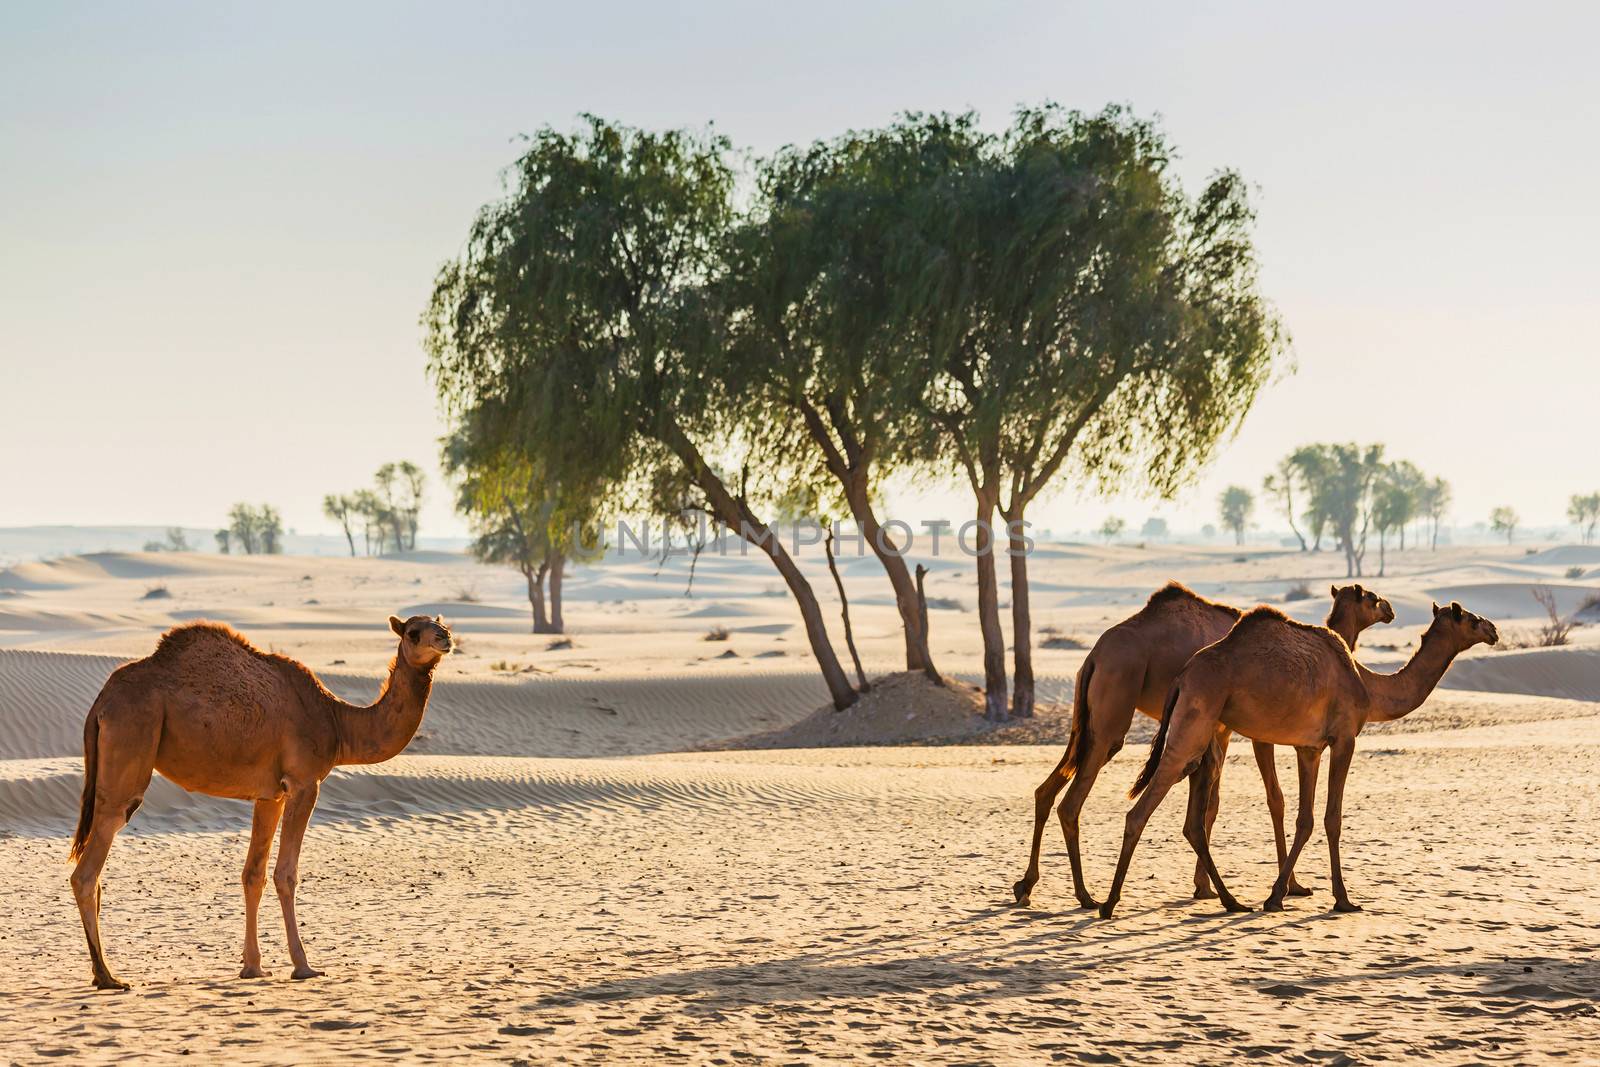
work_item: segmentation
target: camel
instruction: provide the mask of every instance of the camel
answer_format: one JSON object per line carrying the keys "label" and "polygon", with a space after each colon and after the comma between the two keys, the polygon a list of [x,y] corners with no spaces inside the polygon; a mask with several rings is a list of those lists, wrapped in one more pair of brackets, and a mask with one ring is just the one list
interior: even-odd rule
{"label": "camel", "polygon": [[[1074,715],[1065,756],[1035,792],[1035,816],[1029,862],[1025,875],[1012,887],[1017,904],[1027,906],[1038,877],[1042,836],[1052,805],[1064,786],[1068,791],[1058,811],[1069,853],[1075,894],[1081,908],[1098,906],[1084,884],[1079,841],[1079,814],[1103,766],[1120,750],[1136,710],[1158,721],[1170,684],[1193,654],[1224,637],[1243,614],[1239,609],[1201,597],[1174,580],[1151,596],[1143,609],[1103,633],[1080,668],[1076,681]],[[1357,584],[1330,588],[1333,603],[1326,622],[1354,650],[1359,634],[1372,624],[1392,622],[1394,614],[1388,601]],[[1271,744],[1257,743],[1254,754],[1267,792],[1279,862],[1285,860],[1284,803]],[[1213,896],[1203,865],[1197,861],[1194,878],[1196,900]],[[1220,773],[1213,780],[1207,822],[1214,821],[1220,800]],[[1309,895],[1310,891],[1296,884],[1290,887],[1292,895]],[[1228,735],[1219,736],[1220,757],[1226,753]]]}
{"label": "camel", "polygon": [[444,619],[418,615],[404,621],[391,615],[388,623],[400,643],[377,702],[365,708],[339,701],[301,662],[257,649],[227,626],[202,621],[168,630],[150,657],[120,667],[111,675],[88,713],[84,727],[85,777],[79,820],[69,856],[77,862],[70,880],[83,923],[97,989],[128,989],[106,965],[99,932],[100,874],[114,837],[139,807],[154,770],[189,791],[254,802],[252,833],[243,872],[245,932],[241,978],[264,977],[256,936],[256,918],[273,831],[283,819],[274,883],[282,910],[295,980],[319,976],[308,964],[295,917],[295,890],[302,841],[323,780],[336,765],[380,763],[402,752],[420,726],[436,666],[453,645]]}
{"label": "camel", "polygon": [[1274,609],[1261,606],[1243,617],[1223,640],[1197,653],[1173,683],[1149,758],[1129,795],[1138,800],[1127,815],[1124,839],[1112,888],[1099,913],[1108,919],[1116,905],[1136,844],[1149,817],[1178,778],[1194,775],[1185,832],[1228,912],[1247,911],[1225,888],[1210,854],[1207,825],[1194,794],[1204,792],[1217,769],[1213,737],[1224,728],[1265,743],[1297,748],[1300,795],[1294,840],[1264,907],[1280,911],[1296,861],[1312,830],[1315,781],[1323,748],[1332,750],[1325,821],[1336,913],[1361,910],[1350,899],[1343,880],[1340,857],[1343,794],[1357,736],[1368,722],[1397,720],[1420,706],[1435,688],[1456,656],[1478,643],[1497,644],[1496,626],[1453,601],[1448,607],[1433,606],[1433,620],[1408,664],[1395,674],[1377,674],[1360,665],[1332,630],[1294,622]]}

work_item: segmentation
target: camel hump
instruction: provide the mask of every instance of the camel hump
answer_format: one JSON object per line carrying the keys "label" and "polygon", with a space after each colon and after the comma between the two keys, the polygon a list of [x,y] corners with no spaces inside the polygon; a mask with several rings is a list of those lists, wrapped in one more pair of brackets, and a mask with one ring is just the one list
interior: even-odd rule
{"label": "camel hump", "polygon": [[164,660],[183,656],[199,648],[213,647],[236,648],[260,655],[265,655],[246,638],[224,623],[203,620],[184,624],[173,628],[163,634],[152,657]]}
{"label": "camel hump", "polygon": [[1237,618],[1240,614],[1239,609],[1207,598],[1195,592],[1177,580],[1171,580],[1149,597],[1143,610],[1150,612],[1160,612],[1186,609],[1219,611]]}

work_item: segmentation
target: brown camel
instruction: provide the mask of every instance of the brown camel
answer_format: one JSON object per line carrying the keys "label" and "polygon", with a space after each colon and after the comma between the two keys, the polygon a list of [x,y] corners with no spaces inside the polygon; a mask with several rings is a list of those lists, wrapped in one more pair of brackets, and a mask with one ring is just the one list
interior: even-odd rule
{"label": "brown camel", "polygon": [[[1035,792],[1035,817],[1028,869],[1012,889],[1018,904],[1026,905],[1038,880],[1042,836],[1052,805],[1064,786],[1068,789],[1058,811],[1069,853],[1075,894],[1082,908],[1098,906],[1084,884],[1079,841],[1079,814],[1103,766],[1120,750],[1136,709],[1158,721],[1170,684],[1193,654],[1224,637],[1243,614],[1239,609],[1203,598],[1174,581],[1151,596],[1142,610],[1103,633],[1080,668],[1075,685],[1075,708],[1066,754]],[[1358,584],[1331,588],[1333,603],[1326,622],[1353,649],[1361,632],[1373,624],[1393,621],[1393,610],[1387,601]],[[1280,865],[1287,856],[1283,824],[1284,804],[1271,745],[1258,743],[1254,752],[1265,785]],[[1197,862],[1194,881],[1196,899],[1214,896],[1202,864]],[[1220,798],[1220,773],[1214,777],[1207,811],[1208,823],[1215,820]],[[1226,754],[1228,734],[1219,734],[1219,759]],[[1295,884],[1290,890],[1293,895],[1308,895],[1310,891]]]}
{"label": "brown camel", "polygon": [[418,615],[404,621],[391,616],[388,623],[400,642],[378,702],[364,709],[339,700],[300,662],[258,650],[228,626],[199,622],[169,630],[151,656],[116,669],[93,704],[85,723],[85,786],[70,856],[78,862],[70,879],[86,933],[96,988],[128,989],[106,966],[99,935],[99,877],[113,838],[139,807],[154,770],[189,791],[254,802],[253,830],[244,868],[245,927],[242,978],[262,977],[255,922],[273,832],[282,817],[283,826],[274,876],[296,980],[319,975],[308,965],[296,922],[294,897],[301,844],[323,780],[335,765],[382,763],[407,747],[423,716],[435,667],[453,644],[443,620]]}
{"label": "brown camel", "polygon": [[1280,911],[1297,858],[1312,830],[1315,782],[1322,749],[1332,749],[1325,823],[1336,912],[1358,911],[1343,883],[1339,849],[1343,793],[1357,735],[1368,722],[1396,720],[1419,707],[1439,682],[1455,657],[1477,643],[1497,644],[1496,626],[1453,602],[1446,608],[1433,606],[1433,620],[1411,660],[1397,674],[1377,674],[1360,665],[1332,630],[1293,622],[1274,609],[1261,606],[1245,616],[1222,641],[1197,653],[1174,682],[1150,756],[1129,796],[1139,798],[1128,814],[1117,873],[1100,916],[1109,917],[1118,900],[1134,849],[1151,814],[1180,777],[1194,775],[1185,831],[1228,911],[1249,911],[1226,891],[1209,852],[1208,827],[1193,794],[1205,791],[1217,769],[1213,736],[1224,727],[1265,743],[1295,746],[1298,756],[1300,794],[1295,838],[1264,907]]}

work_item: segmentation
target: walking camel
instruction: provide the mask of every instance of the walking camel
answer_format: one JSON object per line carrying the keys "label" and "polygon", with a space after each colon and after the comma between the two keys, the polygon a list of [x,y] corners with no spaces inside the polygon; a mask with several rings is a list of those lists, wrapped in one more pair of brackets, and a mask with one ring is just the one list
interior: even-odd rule
{"label": "walking camel", "polygon": [[1433,606],[1433,620],[1408,664],[1395,674],[1377,674],[1360,665],[1332,630],[1294,622],[1272,608],[1261,607],[1244,616],[1223,640],[1197,653],[1174,682],[1151,753],[1130,795],[1138,800],[1127,815],[1124,839],[1112,888],[1099,914],[1111,916],[1144,825],[1169,790],[1182,776],[1195,775],[1184,831],[1228,911],[1249,911],[1225,889],[1210,854],[1206,822],[1194,796],[1205,790],[1217,768],[1212,736],[1225,727],[1264,743],[1296,747],[1300,795],[1294,840],[1264,907],[1280,911],[1296,861],[1312,829],[1316,775],[1323,748],[1332,750],[1325,820],[1336,912],[1358,911],[1343,882],[1339,849],[1344,789],[1357,735],[1368,722],[1397,720],[1422,705],[1457,655],[1474,645],[1499,641],[1495,625],[1452,602],[1448,607]]}
{"label": "walking camel", "polygon": [[[1035,817],[1027,872],[1013,887],[1016,902],[1025,906],[1038,879],[1042,837],[1052,805],[1064,786],[1068,791],[1058,810],[1069,854],[1076,898],[1083,909],[1097,906],[1084,883],[1079,840],[1079,814],[1103,766],[1121,749],[1136,710],[1158,721],[1170,684],[1195,652],[1223,638],[1243,614],[1239,609],[1201,597],[1174,580],[1151,596],[1142,610],[1103,633],[1080,668],[1076,681],[1074,715],[1065,756],[1035,792]],[[1359,634],[1371,624],[1393,622],[1394,614],[1389,602],[1357,584],[1331,588],[1333,603],[1326,623],[1354,650]],[[1279,863],[1286,858],[1283,793],[1278,781],[1272,745],[1257,742],[1254,753],[1266,789]],[[1194,878],[1196,899],[1213,897],[1203,865],[1197,860]],[[1213,778],[1207,810],[1208,827],[1216,816],[1220,799],[1220,773]],[[1228,735],[1219,736],[1219,761],[1226,752]],[[1290,895],[1309,895],[1309,890],[1291,883]]]}
{"label": "walking camel", "polygon": [[225,625],[201,622],[168,630],[151,656],[116,669],[95,701],[84,724],[85,778],[79,821],[69,854],[77,863],[70,880],[83,923],[97,989],[128,989],[108,968],[101,948],[99,877],[114,837],[139,807],[154,770],[189,791],[254,802],[252,833],[243,872],[245,932],[241,978],[263,977],[255,920],[274,828],[283,823],[274,877],[296,979],[315,977],[299,937],[294,899],[301,844],[323,780],[334,766],[384,762],[404,750],[423,718],[435,668],[453,644],[444,620],[418,615],[404,621],[391,615],[388,625],[400,641],[385,685],[375,704],[360,708],[337,699],[301,662],[261,651]]}

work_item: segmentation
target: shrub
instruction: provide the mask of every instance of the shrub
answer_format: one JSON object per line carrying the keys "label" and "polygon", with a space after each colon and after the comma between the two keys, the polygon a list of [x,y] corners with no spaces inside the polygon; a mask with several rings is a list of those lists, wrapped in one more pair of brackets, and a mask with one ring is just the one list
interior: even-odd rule
{"label": "shrub", "polygon": [[1568,645],[1573,627],[1572,621],[1563,619],[1558,610],[1554,593],[1546,587],[1536,587],[1531,592],[1533,597],[1546,611],[1549,620],[1537,630],[1537,644],[1542,647]]}
{"label": "shrub", "polygon": [[1565,577],[1570,580],[1574,580],[1581,579],[1584,574],[1584,568],[1581,566],[1573,566],[1566,569],[1565,573]]}
{"label": "shrub", "polygon": [[704,640],[710,642],[717,642],[730,640],[730,632],[726,627],[718,625],[714,627],[704,636]]}
{"label": "shrub", "polygon": [[1284,602],[1294,602],[1312,599],[1315,595],[1307,583],[1301,582],[1287,591],[1284,596]]}
{"label": "shrub", "polygon": [[140,599],[144,600],[166,599],[171,597],[170,590],[164,585],[160,585],[149,588]]}
{"label": "shrub", "polygon": [[570,649],[575,646],[571,638],[563,636],[552,639],[546,646],[546,651],[552,651]]}

